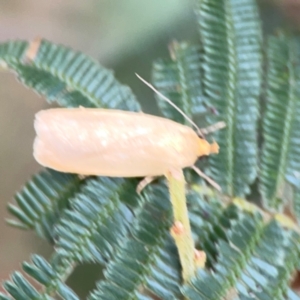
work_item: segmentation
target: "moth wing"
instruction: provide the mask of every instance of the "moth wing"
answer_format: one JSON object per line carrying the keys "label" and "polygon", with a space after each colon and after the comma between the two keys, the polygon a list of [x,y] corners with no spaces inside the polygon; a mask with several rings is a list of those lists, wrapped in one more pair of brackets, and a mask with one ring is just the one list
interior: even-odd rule
{"label": "moth wing", "polygon": [[183,168],[193,164],[197,158],[196,151],[198,137],[190,128],[166,119],[145,114],[119,111],[94,109],[84,109],[54,109],[43,111],[37,115],[35,125],[37,136],[34,147],[34,156],[41,164],[59,171],[89,175],[98,175],[116,177],[127,177],[163,175],[170,167]]}

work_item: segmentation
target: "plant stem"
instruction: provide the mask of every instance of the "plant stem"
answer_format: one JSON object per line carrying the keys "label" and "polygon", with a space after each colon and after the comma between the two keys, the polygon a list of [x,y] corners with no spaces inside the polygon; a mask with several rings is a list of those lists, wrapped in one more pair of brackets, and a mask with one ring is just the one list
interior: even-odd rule
{"label": "plant stem", "polygon": [[[184,176],[182,170],[171,170],[166,175],[168,182],[170,195],[170,199],[172,204],[173,210],[174,221],[173,225],[171,229],[171,233],[175,241],[177,247],[182,268],[182,276],[184,282],[188,282],[195,274],[196,268],[201,266],[204,267],[205,261],[205,254],[199,257],[199,251],[195,258],[195,251],[194,242],[192,236],[187,207],[186,203],[185,190],[185,183]],[[200,260],[202,264],[198,262]]]}

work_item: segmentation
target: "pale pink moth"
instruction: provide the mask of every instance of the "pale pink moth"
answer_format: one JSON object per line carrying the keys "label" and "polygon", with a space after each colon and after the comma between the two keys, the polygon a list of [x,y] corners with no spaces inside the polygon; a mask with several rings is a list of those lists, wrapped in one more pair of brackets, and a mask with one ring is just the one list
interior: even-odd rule
{"label": "pale pink moth", "polygon": [[192,128],[161,117],[140,113],[125,111],[103,109],[77,108],[68,109],[64,108],[42,110],[36,114],[35,125],[37,136],[34,143],[34,157],[42,165],[59,171],[87,175],[96,175],[114,177],[143,177],[164,175],[171,169],[180,169],[193,166],[200,155],[201,156],[219,152],[217,143],[209,144],[205,139],[198,137]]}

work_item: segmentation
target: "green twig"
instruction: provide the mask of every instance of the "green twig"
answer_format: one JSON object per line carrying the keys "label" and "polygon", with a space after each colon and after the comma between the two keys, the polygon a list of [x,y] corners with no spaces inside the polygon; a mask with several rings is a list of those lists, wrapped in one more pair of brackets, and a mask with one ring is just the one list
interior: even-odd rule
{"label": "green twig", "polygon": [[174,221],[171,231],[171,233],[175,241],[178,251],[182,268],[182,273],[183,281],[187,282],[195,275],[196,267],[204,267],[206,257],[204,252],[198,251],[195,250],[194,243],[192,236],[187,207],[186,203],[185,190],[185,183],[184,176],[182,170],[171,170],[166,175],[169,186],[170,197],[173,209]]}

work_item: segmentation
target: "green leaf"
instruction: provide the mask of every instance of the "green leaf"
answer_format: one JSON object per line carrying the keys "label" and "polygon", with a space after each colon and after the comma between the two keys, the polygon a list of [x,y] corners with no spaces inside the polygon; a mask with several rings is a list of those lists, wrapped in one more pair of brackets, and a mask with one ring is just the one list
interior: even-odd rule
{"label": "green leaf", "polygon": [[20,62],[23,58],[25,53],[28,46],[28,43],[25,41],[16,41],[12,42],[0,43],[0,66],[6,68],[8,63],[16,63]]}
{"label": "green leaf", "polygon": [[23,188],[20,192],[15,195],[15,200],[17,204],[9,204],[8,209],[12,215],[16,217],[19,221],[11,220],[7,220],[11,225],[26,229],[34,229],[40,237],[45,238],[51,242],[53,242],[54,235],[53,231],[55,225],[60,218],[64,210],[68,208],[69,202],[69,198],[73,196],[79,188],[81,182],[77,175],[66,174],[57,172],[49,169],[50,170],[45,170],[32,178]]}
{"label": "green leaf", "polygon": [[133,214],[128,206],[134,207],[140,204],[143,200],[139,198],[135,190],[136,185],[134,181],[119,179],[113,179],[102,177],[96,179],[89,180],[86,185],[81,188],[80,192],[70,202],[71,209],[65,212],[60,221],[56,229],[55,234],[57,240],[56,245],[56,253],[63,258],[68,260],[73,263],[97,261],[103,264],[113,256],[117,247],[122,243],[128,232],[128,228],[132,222]]}
{"label": "green leaf", "polygon": [[32,263],[23,263],[23,270],[31,277],[40,283],[44,286],[44,290],[42,292],[38,292],[32,285],[20,272],[16,272],[11,276],[11,280],[4,282],[3,286],[5,289],[13,298],[0,294],[0,299],[7,300],[7,299],[26,300],[52,300],[56,299],[55,295],[60,295],[61,299],[70,300],[79,300],[78,296],[62,281],[63,275],[59,271],[59,269],[55,263],[52,264],[48,263],[43,257],[36,255],[32,255]]}
{"label": "green leaf", "polygon": [[257,175],[257,140],[258,100],[260,92],[261,78],[261,31],[256,3],[252,0],[233,0],[229,1],[223,0],[198,0],[196,10],[203,53],[202,59],[203,79],[203,92],[214,113],[207,116],[210,124],[223,120],[226,124],[226,128],[215,133],[215,138],[220,147],[220,154],[210,157],[210,171],[215,181],[221,185],[224,193],[230,196],[244,196],[250,192],[249,186],[253,183]]}
{"label": "green leaf", "polygon": [[[189,299],[211,299],[218,300],[228,296],[228,299],[249,299],[253,297],[257,299],[288,299],[287,294],[293,295],[293,299],[300,299],[289,289],[289,283],[297,266],[299,258],[300,250],[299,243],[300,235],[291,229],[285,228],[285,224],[280,223],[274,220],[265,223],[264,219],[259,211],[248,212],[239,206],[231,205],[216,219],[215,217],[210,220],[211,226],[207,226],[203,228],[198,228],[198,231],[201,236],[200,244],[207,249],[207,245],[211,245],[210,253],[216,253],[210,259],[211,269],[199,270],[197,275],[190,283],[183,286],[182,291],[185,296]],[[210,230],[210,234],[204,237],[202,230]]]}
{"label": "green leaf", "polygon": [[[261,32],[256,4],[251,0],[197,0],[197,12],[201,41],[201,46],[192,46],[187,43],[174,43],[170,59],[157,61],[154,65],[153,80],[158,89],[177,104],[189,116],[195,119],[206,110],[207,120],[211,123],[224,120],[228,127],[216,133],[215,138],[221,146],[221,154],[210,158],[210,170],[215,180],[222,185],[224,194],[200,194],[201,189],[191,175],[187,181],[187,193],[190,219],[196,248],[206,252],[207,262],[204,269],[199,269],[191,281],[183,284],[177,250],[169,232],[173,221],[168,192],[164,184],[160,182],[147,187],[140,196],[135,191],[137,181],[131,179],[87,178],[81,181],[77,176],[50,171],[43,172],[28,183],[16,197],[17,205],[10,205],[9,210],[19,220],[10,222],[22,228],[32,228],[54,243],[54,253],[50,261],[34,254],[30,263],[23,263],[23,270],[44,287],[38,292],[24,276],[16,272],[4,284],[7,295],[0,293],[0,299],[53,299],[58,297],[75,300],[79,297],[64,283],[77,265],[88,262],[101,262],[105,277],[90,294],[89,299],[125,300],[130,299],[201,299],[240,299],[245,300],[300,299],[290,286],[294,273],[299,270],[300,242],[299,227],[279,215],[267,215],[256,207],[240,199],[230,199],[236,196],[245,196],[257,175],[257,140],[258,101],[261,83]],[[299,219],[300,188],[299,173],[300,164],[299,110],[299,44],[297,40],[281,36],[270,39],[268,49],[267,103],[263,123],[263,147],[261,165],[260,191],[266,207],[277,211],[284,200],[292,204],[294,215]],[[67,48],[44,41],[33,44],[17,41],[0,44],[0,65],[15,71],[25,84],[46,97],[49,102],[56,101],[66,107],[79,106],[140,110],[131,91],[116,81],[111,73],[86,56]],[[164,115],[177,121],[186,122],[179,114],[164,102],[159,103]]]}
{"label": "green leaf", "polygon": [[[160,184],[145,189],[142,198],[134,194],[135,183],[130,180],[102,178],[89,179],[70,203],[71,209],[66,211],[56,231],[57,243],[55,247],[56,252],[49,262],[38,256],[33,256],[32,263],[22,264],[25,272],[46,287],[45,292],[38,299],[46,299],[57,292],[65,299],[77,299],[73,292],[63,282],[79,262],[98,261],[104,265],[105,280],[99,282],[89,299],[153,299],[154,295],[162,299],[181,299],[181,292],[189,299],[222,299],[233,291],[235,296],[238,291],[240,299],[249,299],[253,294],[258,299],[299,299],[289,287],[289,283],[299,264],[300,252],[300,235],[284,223],[270,219],[266,223],[266,217],[259,209],[244,202],[223,206],[220,198],[207,198],[208,202],[194,190],[188,189],[188,200],[191,220],[197,248],[205,250],[208,257],[206,269],[198,271],[197,275],[189,284],[182,286],[181,271],[177,251],[169,232],[173,220],[167,188]],[[11,295],[18,295],[25,292],[21,284],[10,283],[5,285]]]}
{"label": "green leaf", "polygon": [[[171,59],[157,60],[153,65],[152,76],[152,80],[156,88],[169,99],[186,114],[190,117],[194,115],[203,114],[205,110],[203,103],[201,75],[201,68],[200,51],[199,47],[190,45],[184,42],[182,43],[173,42],[170,48]],[[165,101],[157,97],[158,104],[163,114],[168,118],[176,121],[180,123],[190,125],[182,115]]]}
{"label": "green leaf", "polygon": [[300,126],[300,91],[299,87],[300,81],[299,57],[300,45],[298,40],[281,35],[278,37],[270,37],[268,45],[267,58],[268,68],[266,98],[267,103],[263,120],[263,145],[261,161],[260,182],[260,192],[262,196],[264,205],[266,208],[279,210],[283,208],[283,204],[288,200],[285,194],[286,177],[297,178],[300,171],[300,134],[299,130]]}
{"label": "green leaf", "polygon": [[97,284],[97,289],[93,291],[89,299],[152,299],[149,295],[154,294],[163,299],[175,299],[180,295],[178,287],[180,280],[179,262],[177,252],[169,233],[169,229],[171,224],[171,210],[167,188],[163,186],[157,186],[156,188],[145,193],[146,200],[145,204],[136,211],[135,219],[130,227],[130,233],[115,251],[104,272],[105,280],[101,281]]}
{"label": "green leaf", "polygon": [[140,106],[132,92],[128,87],[121,84],[114,78],[113,73],[100,65],[94,60],[84,54],[63,46],[54,44],[44,40],[32,42],[30,45],[26,42],[14,41],[4,43],[0,43],[0,63],[5,64],[12,70],[16,72],[21,82],[33,89],[38,93],[45,96],[49,103],[55,101],[62,106],[73,107],[77,107],[81,105],[87,107],[94,107],[111,108],[136,111],[140,111]]}
{"label": "green leaf", "polygon": [[194,242],[196,247],[205,251],[207,258],[207,262],[206,266],[210,268],[212,267],[214,262],[217,255],[217,251],[214,246],[214,242],[216,241],[214,230],[215,230],[214,225],[219,223],[220,217],[223,213],[224,208],[219,199],[215,198],[211,196],[209,197],[199,194],[193,190],[187,190],[187,197],[190,221],[192,229]]}

